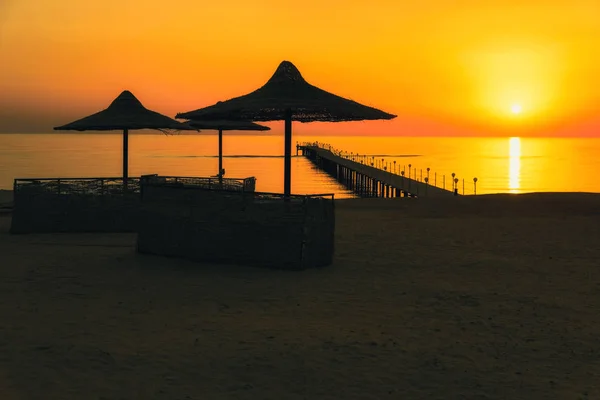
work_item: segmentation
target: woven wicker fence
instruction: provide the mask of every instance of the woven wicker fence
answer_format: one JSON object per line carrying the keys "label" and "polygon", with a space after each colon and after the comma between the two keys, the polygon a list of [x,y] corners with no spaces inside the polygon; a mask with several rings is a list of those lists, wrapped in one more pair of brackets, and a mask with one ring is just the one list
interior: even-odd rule
{"label": "woven wicker fence", "polygon": [[226,191],[211,191],[199,188],[184,188],[144,185],[142,200],[142,216],[138,228],[138,252],[143,253],[179,257],[197,261],[260,266],[285,269],[302,269],[329,265],[332,261],[334,246],[334,232],[335,224],[333,195],[293,196],[285,202],[282,195]]}
{"label": "woven wicker fence", "polygon": [[162,177],[154,174],[140,178],[129,178],[127,187],[124,187],[122,178],[24,179],[14,179],[14,205],[11,226],[11,233],[89,232],[135,232],[140,213],[140,201],[142,182],[151,181],[155,184],[188,187],[202,187],[208,189],[219,189],[224,188],[241,192],[254,190],[255,178],[237,179],[223,179],[222,184],[215,178],[177,177]]}

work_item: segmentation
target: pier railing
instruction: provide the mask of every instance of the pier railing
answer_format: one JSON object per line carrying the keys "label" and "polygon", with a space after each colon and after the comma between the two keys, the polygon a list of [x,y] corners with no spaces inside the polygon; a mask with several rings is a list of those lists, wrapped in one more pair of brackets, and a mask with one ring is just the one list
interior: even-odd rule
{"label": "pier railing", "polygon": [[439,174],[428,167],[424,168],[418,168],[411,163],[405,164],[398,163],[396,160],[386,160],[385,157],[376,157],[371,155],[349,152],[336,148],[329,143],[316,142],[300,142],[296,144],[301,147],[316,147],[326,150],[339,157],[355,162],[366,165],[391,174],[408,178],[421,183],[441,189],[451,191],[456,191],[462,195],[469,194],[476,194],[478,178],[460,178],[456,173],[452,172],[448,174]]}

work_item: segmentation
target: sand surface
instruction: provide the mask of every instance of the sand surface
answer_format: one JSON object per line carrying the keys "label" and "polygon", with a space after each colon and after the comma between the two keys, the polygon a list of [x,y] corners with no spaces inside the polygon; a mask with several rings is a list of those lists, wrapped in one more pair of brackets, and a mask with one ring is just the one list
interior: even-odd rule
{"label": "sand surface", "polygon": [[198,264],[174,259],[135,255],[135,235],[111,234],[9,235],[10,214],[0,214],[0,399],[600,399],[600,195],[562,194],[519,196],[485,196],[445,199],[372,199],[337,201],[336,263],[324,269],[290,272],[247,267]]}

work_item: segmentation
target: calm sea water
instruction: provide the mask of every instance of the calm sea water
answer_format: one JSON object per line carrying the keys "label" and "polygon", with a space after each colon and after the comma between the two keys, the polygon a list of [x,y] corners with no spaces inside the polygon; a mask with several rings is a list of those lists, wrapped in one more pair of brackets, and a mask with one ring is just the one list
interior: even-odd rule
{"label": "calm sea water", "polygon": [[[600,183],[595,174],[600,168],[600,139],[530,138],[342,137],[313,137],[297,135],[293,142],[318,141],[346,151],[368,157],[371,161],[387,163],[389,169],[407,169],[410,163],[413,175],[425,177],[429,168],[430,183],[442,187],[445,178],[446,187],[450,187],[450,175],[454,172],[459,179],[459,191],[468,194],[474,191],[473,177],[477,177],[477,194],[505,192],[570,191],[600,192]],[[54,133],[50,134],[0,134],[0,188],[10,189],[14,178],[73,177],[121,176],[122,171],[122,136],[117,133],[103,134],[87,133],[75,134]],[[217,134],[205,133],[194,135],[154,135],[132,134],[129,140],[129,176],[154,173],[178,176],[210,176],[217,172]],[[260,136],[225,134],[223,147],[226,176],[236,178],[253,176],[257,177],[257,191],[281,192],[283,188],[283,136],[277,134]],[[310,162],[302,157],[294,157],[292,161],[292,191],[297,194],[318,193],[335,193],[337,198],[352,196],[349,192],[327,175],[315,169]]]}

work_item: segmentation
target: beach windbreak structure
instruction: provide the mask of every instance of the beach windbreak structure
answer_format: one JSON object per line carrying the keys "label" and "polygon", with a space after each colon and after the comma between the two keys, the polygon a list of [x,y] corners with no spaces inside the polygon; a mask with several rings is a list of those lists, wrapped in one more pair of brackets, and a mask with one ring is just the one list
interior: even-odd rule
{"label": "beach windbreak structure", "polygon": [[159,130],[165,132],[171,130],[175,131],[182,130],[197,130],[189,126],[159,113],[147,109],[142,104],[130,91],[125,90],[104,110],[62,126],[54,127],[55,130],[98,131],[119,130],[123,130],[123,185],[127,188],[128,172],[128,130],[151,129]]}
{"label": "beach windbreak structure", "polygon": [[223,131],[269,131],[271,128],[248,121],[209,120],[201,121],[192,120],[187,122],[192,128],[204,130],[218,130],[218,150],[219,154],[218,167],[218,171],[219,182],[222,183],[223,174],[222,155],[222,148],[223,140],[222,135]]}
{"label": "beach windbreak structure", "polygon": [[177,114],[176,118],[199,120],[212,120],[216,119],[235,120],[266,121],[284,120],[285,133],[284,164],[284,194],[288,197],[291,193],[291,173],[292,121],[307,122],[333,122],[392,119],[397,116],[382,111],[330,93],[306,82],[296,67],[290,61],[282,61],[269,81],[254,92],[193,111]]}

